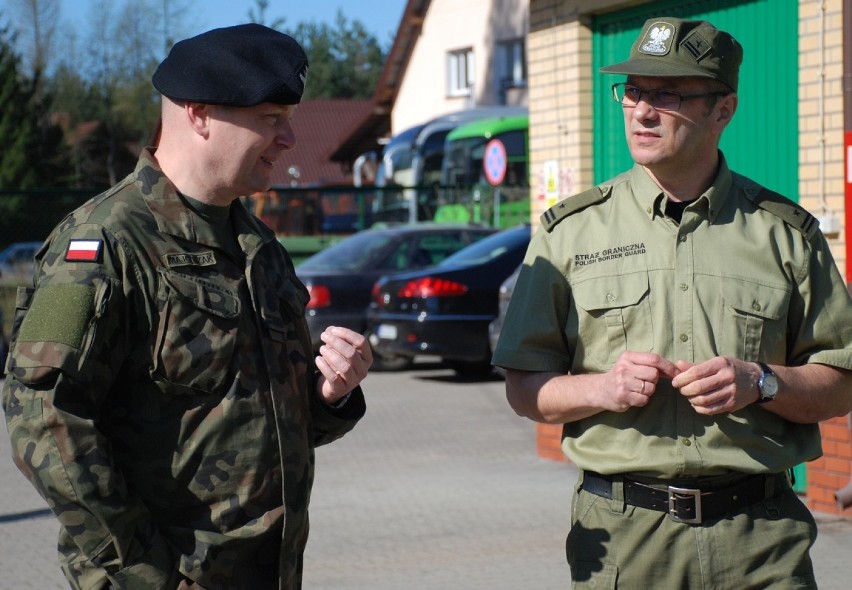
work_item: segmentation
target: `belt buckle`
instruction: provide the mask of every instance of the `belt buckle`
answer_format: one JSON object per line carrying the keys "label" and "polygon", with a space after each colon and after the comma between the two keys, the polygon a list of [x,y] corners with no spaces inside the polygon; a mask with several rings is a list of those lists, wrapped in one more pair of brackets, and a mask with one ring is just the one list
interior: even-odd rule
{"label": "belt buckle", "polygon": [[[702,520],[701,490],[697,489],[674,487],[676,486],[667,486],[668,498],[669,515],[673,521],[690,524],[701,524]],[[677,501],[687,499],[675,496],[682,496],[691,497],[694,502],[695,510],[695,514],[693,518],[681,518],[679,515],[675,505]]]}

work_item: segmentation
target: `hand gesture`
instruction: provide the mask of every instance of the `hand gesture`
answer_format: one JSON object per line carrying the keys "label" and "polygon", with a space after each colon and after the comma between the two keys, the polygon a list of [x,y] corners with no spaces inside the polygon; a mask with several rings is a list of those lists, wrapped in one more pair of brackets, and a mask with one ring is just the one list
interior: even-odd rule
{"label": "hand gesture", "polygon": [[634,407],[644,407],[656,391],[658,382],[662,378],[672,379],[678,374],[679,370],[673,363],[657,354],[625,351],[619,357],[615,364],[606,376],[608,382],[604,389],[612,394],[606,405],[608,410],[622,412]]}
{"label": "hand gesture", "polygon": [[346,328],[330,326],[320,335],[323,343],[315,360],[316,365],[322,376],[317,382],[317,389],[322,398],[328,403],[332,404],[357,387],[366,376],[372,362],[372,352],[369,344],[363,335]]}
{"label": "hand gesture", "polygon": [[757,392],[756,383],[755,364],[730,357],[716,357],[701,363],[693,364],[683,361],[676,361],[680,373],[672,382],[673,387],[680,390],[681,395],[685,396],[698,414],[711,415],[736,411],[755,401]]}

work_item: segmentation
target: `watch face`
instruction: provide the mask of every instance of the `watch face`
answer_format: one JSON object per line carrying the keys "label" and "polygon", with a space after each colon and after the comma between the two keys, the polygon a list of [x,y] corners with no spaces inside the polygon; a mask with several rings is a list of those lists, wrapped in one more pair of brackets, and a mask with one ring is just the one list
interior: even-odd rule
{"label": "watch face", "polygon": [[778,384],[777,377],[773,374],[765,376],[767,377],[764,380],[763,387],[763,391],[764,395],[769,397],[773,397],[777,394],[778,388]]}
{"label": "watch face", "polygon": [[759,381],[759,387],[761,394],[761,398],[774,398],[778,390],[778,383],[776,375],[767,368],[763,368],[763,373]]}

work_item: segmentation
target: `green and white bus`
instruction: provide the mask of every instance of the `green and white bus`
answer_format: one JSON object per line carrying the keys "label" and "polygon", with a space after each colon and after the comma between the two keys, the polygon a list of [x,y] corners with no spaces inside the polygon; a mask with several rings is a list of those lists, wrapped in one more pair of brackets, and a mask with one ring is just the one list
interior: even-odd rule
{"label": "green and white bus", "polygon": [[[528,115],[516,115],[483,119],[457,126],[446,136],[441,181],[440,201],[435,216],[435,221],[467,221],[483,223],[497,227],[511,227],[519,223],[529,223],[530,203],[528,131],[529,125]],[[496,179],[493,169],[490,175],[484,162],[487,150],[496,148],[500,156],[499,174]],[[492,142],[500,142],[496,147]]]}

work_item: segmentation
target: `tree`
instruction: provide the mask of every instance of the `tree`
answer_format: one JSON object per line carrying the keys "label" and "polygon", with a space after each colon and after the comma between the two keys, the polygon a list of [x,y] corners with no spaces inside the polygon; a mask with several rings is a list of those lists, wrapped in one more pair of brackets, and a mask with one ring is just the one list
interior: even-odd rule
{"label": "tree", "polygon": [[[140,150],[152,135],[159,113],[158,97],[150,82],[151,76],[162,56],[171,44],[170,31],[181,28],[181,17],[185,3],[154,0],[117,4],[107,0],[99,0],[94,3],[89,31],[82,31],[87,40],[83,52],[69,46],[66,60],[61,60],[51,81],[51,87],[59,99],[56,104],[57,110],[66,114],[79,186],[101,188],[114,184],[133,169]],[[164,47],[151,43],[151,29],[159,30],[162,22]]]}
{"label": "tree", "polygon": [[310,64],[305,98],[368,98],[372,96],[385,58],[385,53],[376,38],[368,32],[360,21],[348,21],[341,10],[338,10],[335,29],[324,23],[319,24],[315,22],[301,23],[290,34],[302,44],[308,56]]}
{"label": "tree", "polygon": [[250,8],[248,14],[249,22],[263,25],[273,29],[280,30],[283,28],[285,22],[284,18],[280,17],[273,20],[269,23],[265,22],[265,14],[269,4],[269,0],[255,0],[256,10]]}
{"label": "tree", "polygon": [[[189,0],[92,1],[86,28],[77,29],[66,26],[56,29],[58,0],[8,0],[19,8],[18,20],[31,30],[39,22],[39,31],[24,47],[41,47],[34,54],[33,63],[39,64],[30,78],[29,103],[47,109],[49,95],[53,97],[53,108],[66,131],[73,159],[75,186],[90,188],[109,186],[131,171],[139,150],[152,136],[159,114],[159,97],[150,83],[152,72],[176,39],[185,37],[184,19],[190,5]],[[359,21],[348,21],[339,10],[335,24],[298,23],[291,34],[305,46],[311,64],[305,98],[369,98],[373,93],[385,56],[383,48]],[[284,18],[267,18],[270,0],[256,0],[248,19],[284,31]],[[3,120],[25,121],[18,112],[21,101],[0,93]],[[59,129],[47,127],[42,122],[32,127],[32,133],[40,132],[45,140],[47,131],[56,134]],[[61,176],[39,176],[43,184],[56,184]],[[152,42],[152,34],[161,33],[163,43]],[[65,171],[60,180],[68,180]]]}
{"label": "tree", "polygon": [[29,79],[21,73],[22,66],[21,57],[13,51],[14,36],[6,25],[0,28],[0,103],[3,107],[0,111],[0,145],[4,146],[0,154],[0,189],[18,189],[45,186],[67,186],[70,179],[70,164],[64,147],[61,129],[49,121],[50,104],[48,96],[37,96],[38,79]]}
{"label": "tree", "polygon": [[23,47],[23,55],[29,69],[29,74],[33,80],[40,79],[45,73],[52,57],[55,35],[60,11],[59,0],[9,0],[17,19],[19,35],[19,42]]}

